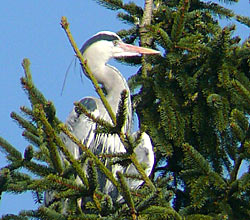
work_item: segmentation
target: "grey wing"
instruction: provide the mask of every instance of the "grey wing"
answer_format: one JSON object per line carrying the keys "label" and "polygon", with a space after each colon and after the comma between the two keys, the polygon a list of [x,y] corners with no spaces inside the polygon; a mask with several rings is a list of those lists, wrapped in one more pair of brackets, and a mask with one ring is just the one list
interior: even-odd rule
{"label": "grey wing", "polygon": [[[95,138],[95,135],[96,123],[95,123],[85,115],[80,113],[75,107],[72,111],[68,117],[66,121],[66,124],[70,132],[82,142],[85,146],[89,148],[89,147]],[[96,117],[100,116],[99,115],[98,104],[97,105],[98,100],[94,98],[90,97],[87,97],[81,100],[80,99],[80,103],[86,107],[86,109]],[[81,151],[78,146],[71,141],[65,134],[61,134],[61,137],[63,141],[72,155],[73,155],[75,159],[78,159],[81,154]]]}
{"label": "grey wing", "polygon": [[[142,165],[147,176],[149,176],[152,170],[154,163],[154,156],[153,147],[150,139],[148,135],[144,132],[141,135],[141,139],[139,144],[137,146],[134,151],[136,155],[136,157],[139,163]],[[128,179],[127,182],[130,189],[137,189],[143,182],[142,180],[138,180]],[[138,172],[133,164],[131,164],[126,168],[124,173],[129,175],[133,175],[138,174]],[[137,138],[138,132],[136,132],[132,134],[132,136],[134,140]]]}
{"label": "grey wing", "polygon": [[[97,124],[90,119],[85,115],[78,112],[76,108],[74,108],[67,119],[66,124],[71,133],[76,137],[88,148],[96,155],[105,154],[118,153],[125,152],[125,149],[118,136],[119,135],[99,134],[95,132]],[[92,97],[86,97],[80,101],[87,109],[93,116],[101,118],[108,121],[109,117],[107,112],[103,106],[100,100]],[[113,185],[102,172],[98,171],[98,176],[101,192],[105,193],[115,197],[117,195],[117,191]],[[82,153],[80,148],[75,144],[64,134],[62,134],[62,139],[65,144],[70,152],[71,152],[75,159],[78,159]],[[110,169],[115,175],[117,171],[121,171],[124,169],[119,165],[110,166],[108,159],[102,159],[102,161],[108,169]],[[79,185],[81,182],[79,178],[75,179]]]}

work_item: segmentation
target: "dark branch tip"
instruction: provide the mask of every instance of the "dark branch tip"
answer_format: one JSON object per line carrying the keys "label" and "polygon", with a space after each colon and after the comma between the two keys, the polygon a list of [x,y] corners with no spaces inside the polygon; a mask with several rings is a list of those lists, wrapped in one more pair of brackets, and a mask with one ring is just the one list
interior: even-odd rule
{"label": "dark branch tip", "polygon": [[69,25],[69,24],[66,17],[64,16],[62,16],[61,21],[61,25],[63,29],[67,29]]}

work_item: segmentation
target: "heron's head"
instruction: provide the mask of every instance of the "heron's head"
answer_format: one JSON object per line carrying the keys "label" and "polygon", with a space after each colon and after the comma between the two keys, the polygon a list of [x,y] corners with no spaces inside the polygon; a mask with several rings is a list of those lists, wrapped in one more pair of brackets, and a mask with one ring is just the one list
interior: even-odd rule
{"label": "heron's head", "polygon": [[152,49],[141,47],[136,46],[124,43],[119,36],[115,33],[108,31],[103,31],[96,34],[85,43],[82,47],[80,51],[81,51],[85,59],[86,59],[88,63],[89,61],[102,62],[106,63],[109,59],[114,58],[122,57],[137,56],[141,54],[159,54],[160,52]]}

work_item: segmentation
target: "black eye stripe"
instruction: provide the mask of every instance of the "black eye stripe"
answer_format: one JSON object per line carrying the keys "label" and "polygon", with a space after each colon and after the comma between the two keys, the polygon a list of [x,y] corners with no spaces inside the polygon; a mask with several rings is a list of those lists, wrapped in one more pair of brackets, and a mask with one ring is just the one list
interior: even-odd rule
{"label": "black eye stripe", "polygon": [[113,35],[104,34],[101,34],[97,35],[91,38],[84,44],[80,50],[82,54],[90,45],[91,45],[96,42],[101,40],[112,41],[117,41],[117,40],[119,41],[120,40],[117,36]]}
{"label": "black eye stripe", "polygon": [[96,36],[97,40],[105,40],[110,41],[119,40],[119,38],[118,37],[114,35],[101,34]]}

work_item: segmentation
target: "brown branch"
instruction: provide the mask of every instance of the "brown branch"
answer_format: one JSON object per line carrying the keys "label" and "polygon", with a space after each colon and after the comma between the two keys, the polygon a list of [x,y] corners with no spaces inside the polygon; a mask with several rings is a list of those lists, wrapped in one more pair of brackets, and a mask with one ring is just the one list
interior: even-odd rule
{"label": "brown branch", "polygon": [[142,17],[141,27],[145,27],[146,25],[150,25],[151,23],[152,16],[153,6],[153,0],[145,0],[144,10],[143,19]]}
{"label": "brown branch", "polygon": [[[153,7],[153,0],[145,0],[144,11],[142,20],[140,26],[140,31],[139,29],[140,35],[140,42],[141,46],[145,47],[150,45],[152,41],[152,38],[147,36],[148,29],[147,31],[146,27],[151,24]],[[142,57],[142,78],[146,78],[147,74],[147,72],[151,67],[151,65],[146,62],[146,57],[144,54]]]}

